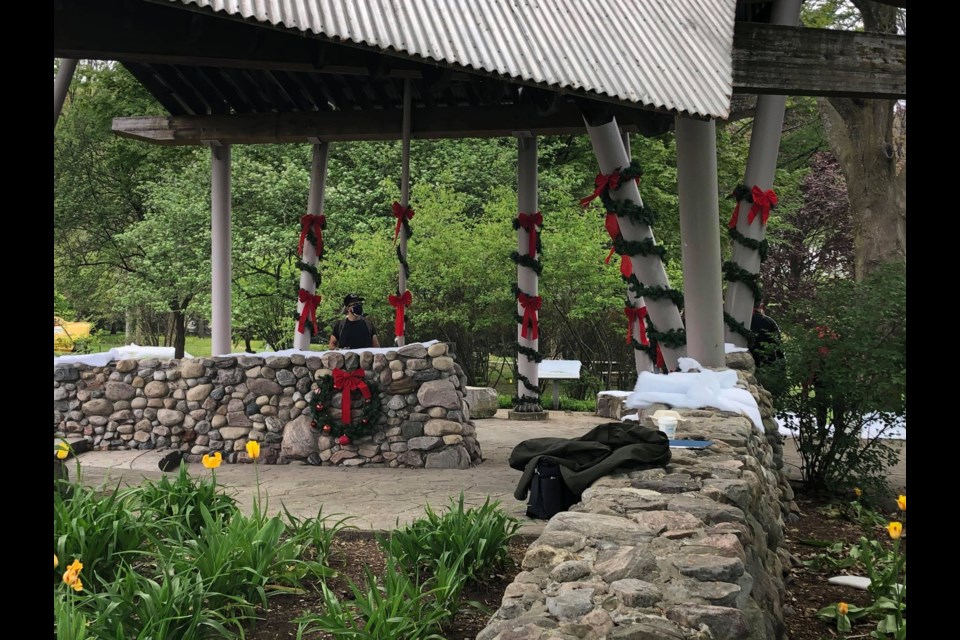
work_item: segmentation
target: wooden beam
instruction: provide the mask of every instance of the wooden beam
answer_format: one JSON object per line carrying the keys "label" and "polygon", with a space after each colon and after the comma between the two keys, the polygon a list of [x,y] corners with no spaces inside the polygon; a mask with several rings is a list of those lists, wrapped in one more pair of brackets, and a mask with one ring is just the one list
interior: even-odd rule
{"label": "wooden beam", "polygon": [[738,22],[735,27],[733,58],[734,92],[752,94],[839,96],[867,98],[906,98],[906,39],[901,36],[886,35]]}
{"label": "wooden beam", "polygon": [[[261,144],[306,142],[314,136],[324,141],[377,140],[395,140],[401,137],[402,111],[398,109],[369,111],[361,110],[352,111],[191,116],[154,116],[115,118],[112,129],[117,135],[157,144],[177,146],[202,144],[204,140],[216,139],[225,144]],[[574,103],[568,102],[551,114],[544,115],[532,104],[490,107],[414,109],[412,113],[412,137],[416,139],[506,137],[518,130],[529,131],[536,135],[558,135],[583,134],[584,124],[580,111]],[[655,135],[668,131],[672,123],[672,116],[636,109],[612,107],[611,111],[624,131],[649,135]]]}

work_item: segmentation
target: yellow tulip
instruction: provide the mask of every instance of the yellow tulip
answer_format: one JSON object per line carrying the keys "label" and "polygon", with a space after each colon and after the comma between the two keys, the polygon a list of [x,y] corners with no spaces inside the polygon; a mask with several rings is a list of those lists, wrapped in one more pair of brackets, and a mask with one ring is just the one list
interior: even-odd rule
{"label": "yellow tulip", "polygon": [[218,451],[212,457],[208,454],[204,454],[202,458],[202,463],[205,468],[212,469],[216,469],[221,465],[222,461],[222,454]]}
{"label": "yellow tulip", "polygon": [[901,511],[905,511],[906,509],[906,496],[904,495],[899,495],[897,502],[898,507]]}
{"label": "yellow tulip", "polygon": [[55,449],[55,454],[58,459],[62,460],[67,458],[69,454],[69,446],[65,441],[60,441]]}
{"label": "yellow tulip", "polygon": [[250,458],[255,460],[259,458],[260,454],[260,446],[258,441],[251,440],[246,443],[246,449],[247,453]]}
{"label": "yellow tulip", "polygon": [[58,565],[59,564],[57,555],[55,554],[53,555],[54,559],[54,563],[53,568],[56,569]]}
{"label": "yellow tulip", "polygon": [[889,523],[887,527],[889,535],[893,540],[898,540],[901,536],[903,527],[901,522],[894,521]]}
{"label": "yellow tulip", "polygon": [[854,488],[855,497],[860,498],[862,495],[862,490],[858,487]]}
{"label": "yellow tulip", "polygon": [[78,560],[74,560],[67,568],[67,570],[78,574],[83,568],[83,564]]}
{"label": "yellow tulip", "polygon": [[83,590],[83,586],[82,582],[78,576],[70,586],[76,591],[79,592]]}
{"label": "yellow tulip", "polygon": [[848,609],[848,604],[844,602],[840,602],[839,604],[838,602],[837,610],[840,615],[847,615],[848,613],[849,607]]}
{"label": "yellow tulip", "polygon": [[71,586],[78,578],[76,573],[68,569],[64,573],[62,578],[63,582]]}

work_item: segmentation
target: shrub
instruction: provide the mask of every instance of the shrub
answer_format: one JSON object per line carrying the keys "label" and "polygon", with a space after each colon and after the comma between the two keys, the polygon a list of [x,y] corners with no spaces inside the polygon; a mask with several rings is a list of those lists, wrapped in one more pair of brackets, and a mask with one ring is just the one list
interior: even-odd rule
{"label": "shrub", "polygon": [[203,476],[196,478],[189,475],[186,465],[181,465],[175,480],[171,481],[169,476],[163,476],[159,481],[145,480],[136,491],[140,501],[141,512],[144,517],[152,520],[173,519],[196,535],[200,535],[204,522],[200,509],[202,504],[214,520],[222,520],[238,513],[235,499],[219,489],[213,480]]}

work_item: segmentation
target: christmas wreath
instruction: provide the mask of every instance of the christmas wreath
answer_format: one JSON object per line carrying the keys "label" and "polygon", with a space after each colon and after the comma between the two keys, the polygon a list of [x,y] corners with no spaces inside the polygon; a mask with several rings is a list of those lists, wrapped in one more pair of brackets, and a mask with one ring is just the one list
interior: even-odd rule
{"label": "christmas wreath", "polygon": [[[350,372],[340,369],[334,369],[332,374],[320,377],[308,400],[307,414],[312,418],[311,427],[320,430],[325,434],[338,435],[337,442],[342,445],[350,444],[352,440],[371,435],[376,431],[381,412],[381,403],[378,385],[374,381],[367,382],[364,378],[364,372],[361,368]],[[364,403],[359,415],[353,415],[351,405],[356,392],[363,397]],[[342,393],[339,419],[333,410],[332,401],[336,392]]]}

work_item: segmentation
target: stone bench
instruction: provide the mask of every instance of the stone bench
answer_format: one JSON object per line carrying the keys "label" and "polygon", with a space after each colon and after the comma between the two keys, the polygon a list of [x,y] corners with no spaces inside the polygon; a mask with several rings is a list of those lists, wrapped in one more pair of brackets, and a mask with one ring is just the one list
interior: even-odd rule
{"label": "stone bench", "polygon": [[598,416],[610,418],[614,420],[620,420],[623,416],[636,411],[625,408],[625,402],[631,392],[627,391],[617,391],[613,390],[598,392],[596,402],[596,415]]}

